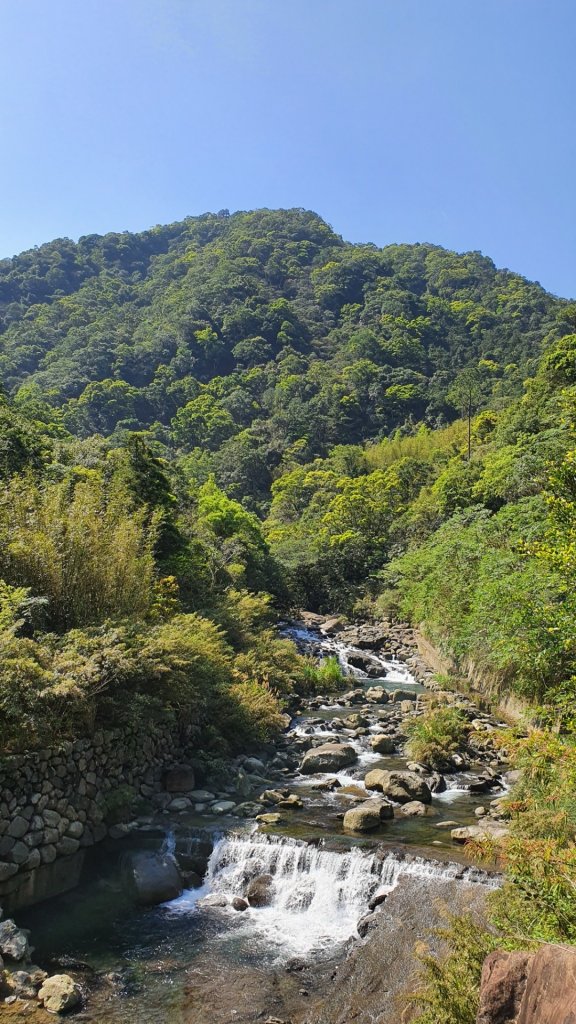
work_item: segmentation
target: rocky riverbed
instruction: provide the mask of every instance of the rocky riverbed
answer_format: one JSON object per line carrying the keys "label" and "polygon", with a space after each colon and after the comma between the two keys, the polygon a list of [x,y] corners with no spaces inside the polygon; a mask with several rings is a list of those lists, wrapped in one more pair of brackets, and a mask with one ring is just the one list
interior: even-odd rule
{"label": "rocky riverbed", "polygon": [[[228,1020],[235,999],[235,1020],[306,1019],[307,1006],[314,1004],[314,1021],[365,1020],[398,989],[413,961],[412,945],[438,920],[437,896],[453,908],[473,903],[480,912],[485,893],[497,882],[486,872],[466,865],[461,846],[468,838],[503,834],[506,828],[499,801],[507,786],[505,755],[492,744],[501,724],[462,695],[442,692],[417,652],[410,629],[391,625],[348,627],[337,621],[308,616],[283,628],[308,653],[337,656],[350,678],[344,693],[318,695],[294,703],[286,731],[276,744],[230,762],[218,778],[196,779],[187,764],[175,764],[165,777],[165,792],[155,795],[156,814],[118,826],[124,843],[94,851],[92,870],[78,890],[22,915],[39,947],[33,957],[43,968],[58,960],[51,974],[69,973],[81,1019],[133,1022]],[[406,722],[424,711],[433,692],[435,699],[460,708],[469,722],[466,743],[451,754],[441,772],[406,759]],[[26,954],[7,960],[4,993],[12,1014],[42,1013],[34,996],[46,979]],[[322,1008],[328,986],[341,984],[347,1000]],[[371,958],[392,962],[370,982]],[[17,974],[27,975],[26,990],[12,987]]]}

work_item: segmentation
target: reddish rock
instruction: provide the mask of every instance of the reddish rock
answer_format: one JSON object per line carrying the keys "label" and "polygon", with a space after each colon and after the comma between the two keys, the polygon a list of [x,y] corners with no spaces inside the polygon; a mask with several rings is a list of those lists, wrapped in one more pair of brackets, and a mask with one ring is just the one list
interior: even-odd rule
{"label": "reddish rock", "polygon": [[576,950],[550,945],[544,945],[534,954],[519,952],[508,953],[500,951],[492,952],[484,962],[481,981],[480,1003],[476,1024],[576,1024]]}
{"label": "reddish rock", "polygon": [[540,948],[532,960],[518,1018],[517,1024],[576,1024],[576,948],[572,950],[546,944]]}
{"label": "reddish rock", "polygon": [[484,962],[481,979],[480,1002],[476,1024],[515,1024],[526,985],[528,968],[532,955],[528,953],[495,951],[488,955]]}

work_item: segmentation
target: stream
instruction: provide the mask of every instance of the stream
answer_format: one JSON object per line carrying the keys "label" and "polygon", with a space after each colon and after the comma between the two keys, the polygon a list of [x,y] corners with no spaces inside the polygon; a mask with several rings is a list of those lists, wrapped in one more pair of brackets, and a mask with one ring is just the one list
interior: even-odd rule
{"label": "stream", "polygon": [[[372,768],[406,769],[401,747],[388,756],[373,752],[370,741],[390,719],[398,722],[397,703],[369,704],[356,694],[353,705],[344,706],[339,693],[329,698],[309,700],[278,745],[281,767],[265,772],[271,779],[254,790],[287,789],[303,803],[281,813],[281,821],[268,825],[230,815],[216,816],[194,810],[171,816],[164,813],[126,840],[89,849],[80,886],[68,893],[18,914],[18,924],[31,929],[36,961],[41,964],[84,965],[77,975],[88,992],[87,1006],[74,1017],[95,1024],[181,1024],[214,1019],[197,1007],[191,1017],[185,994],[194,978],[221,979],[223,987],[238,969],[255,972],[251,984],[266,985],[275,972],[290,970],[292,964],[338,962],[358,939],[358,921],[366,914],[370,900],[382,900],[403,880],[427,880],[491,887],[497,884],[487,873],[467,863],[442,822],[476,824],[475,810],[484,798],[472,795],[467,788],[482,766],[473,764],[444,774],[445,790],[434,793],[426,816],[406,817],[399,813],[368,834],[345,833],[342,822],[344,811],[370,796],[362,780]],[[186,890],[172,902],[151,908],[137,907],[125,887],[122,868],[123,851],[161,842],[182,850],[189,834],[192,847],[199,829],[212,837],[213,848],[201,887]],[[425,693],[404,663],[369,652],[370,678],[356,662],[368,653],[311,629],[291,626],[284,629],[302,649],[318,657],[337,656],[355,688],[383,687],[387,692]],[[323,774],[302,775],[296,767],[308,745],[337,740],[353,746],[358,758],[352,766]],[[231,901],[243,894],[252,878],[267,877],[270,886],[266,905],[234,910]],[[357,731],[342,723],[352,713],[363,714],[369,723]]]}

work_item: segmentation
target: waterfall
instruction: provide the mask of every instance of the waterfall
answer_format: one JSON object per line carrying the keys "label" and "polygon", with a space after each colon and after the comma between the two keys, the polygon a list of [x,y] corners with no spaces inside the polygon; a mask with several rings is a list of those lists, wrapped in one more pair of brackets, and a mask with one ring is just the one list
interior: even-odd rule
{"label": "waterfall", "polygon": [[176,839],[174,831],[169,828],[166,832],[159,852],[160,856],[165,856],[174,857],[176,845]]}
{"label": "waterfall", "polygon": [[[395,658],[384,659],[379,656],[373,651],[369,652],[331,637],[327,637],[308,628],[289,626],[282,630],[283,635],[288,636],[295,641],[298,646],[307,653],[316,651],[320,656],[336,656],[343,671],[349,676],[378,685],[384,681],[390,685],[394,684],[400,687],[407,685],[416,685],[416,681],[406,666]],[[379,678],[370,677],[360,668],[349,663],[349,657],[353,655],[361,655],[365,656],[369,653],[372,662],[381,667],[381,674]]]}
{"label": "waterfall", "polygon": [[[236,914],[238,928],[249,936],[251,941],[280,957],[322,952],[357,935],[357,921],[367,912],[369,899],[377,893],[389,893],[404,876],[445,881],[460,879],[494,885],[486,873],[454,863],[445,864],[415,856],[402,857],[390,851],[383,855],[356,848],[340,853],[293,839],[257,834],[249,836],[227,835],[218,840],[211,856],[203,890],[228,902],[244,893],[249,882],[261,876],[270,876],[269,904]],[[190,912],[192,904],[184,897],[170,905],[174,912]]]}

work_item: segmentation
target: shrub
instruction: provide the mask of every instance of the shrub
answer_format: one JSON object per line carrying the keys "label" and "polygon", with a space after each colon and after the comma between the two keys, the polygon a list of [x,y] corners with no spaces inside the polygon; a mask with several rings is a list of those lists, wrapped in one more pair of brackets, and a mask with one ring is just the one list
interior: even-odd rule
{"label": "shrub", "polygon": [[301,692],[320,692],[324,690],[335,690],[340,688],[346,679],[336,656],[329,656],[318,664],[311,658],[305,659]]}
{"label": "shrub", "polygon": [[465,742],[467,736],[466,719],[462,712],[456,708],[447,707],[431,708],[421,716],[410,720],[406,727],[408,738],[407,750],[411,759],[422,762],[436,768],[440,768],[448,763],[451,755]]}
{"label": "shrub", "polygon": [[419,950],[418,957],[421,967],[419,974],[420,987],[410,996],[409,1002],[419,1010],[415,1018],[410,1018],[413,1024],[476,1024],[480,980],[482,965],[486,955],[499,945],[498,938],[471,914],[463,917],[450,917],[446,928],[435,930],[434,934],[444,943],[445,953],[439,957],[433,955],[427,947]]}

